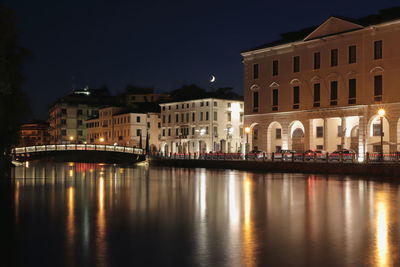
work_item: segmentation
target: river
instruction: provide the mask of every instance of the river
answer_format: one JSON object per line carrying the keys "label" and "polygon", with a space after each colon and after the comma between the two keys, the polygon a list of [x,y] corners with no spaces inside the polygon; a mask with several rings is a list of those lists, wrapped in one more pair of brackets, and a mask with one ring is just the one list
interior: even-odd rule
{"label": "river", "polygon": [[7,258],[9,262],[4,266],[326,266],[393,266],[399,264],[400,219],[400,192],[398,183],[345,176],[247,172],[243,171],[150,167],[144,164],[133,167],[93,164],[63,163],[31,163],[25,166],[15,168],[9,186],[0,186],[0,194],[12,198],[9,207],[1,210],[3,220],[1,228],[9,230],[6,238],[1,240],[13,252]]}

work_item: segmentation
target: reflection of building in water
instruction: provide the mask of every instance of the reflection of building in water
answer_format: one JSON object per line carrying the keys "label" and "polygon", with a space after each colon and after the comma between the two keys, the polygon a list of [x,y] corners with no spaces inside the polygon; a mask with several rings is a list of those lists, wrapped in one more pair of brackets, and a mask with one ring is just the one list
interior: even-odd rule
{"label": "reflection of building in water", "polygon": [[100,176],[98,183],[98,193],[97,191],[98,199],[97,224],[96,235],[96,248],[98,257],[97,262],[97,266],[107,266],[106,262],[107,250],[106,231],[107,231],[106,227],[105,208],[104,209],[105,194],[104,177]]}
{"label": "reflection of building in water", "polygon": [[388,222],[389,206],[388,200],[385,192],[377,192],[375,203],[376,216],[375,220],[376,228],[375,233],[376,231],[376,253],[375,251],[376,265],[378,267],[383,267],[392,266],[390,255],[390,250],[388,237],[389,233],[389,220]]}
{"label": "reflection of building in water", "polygon": [[257,263],[255,254],[256,248],[256,244],[254,228],[254,224],[252,220],[252,200],[253,182],[250,175],[248,174],[244,176],[243,187],[243,193],[244,197],[243,199],[244,203],[243,204],[244,208],[243,211],[244,215],[243,232],[243,255],[244,253],[243,261],[243,265],[248,267],[257,266]]}
{"label": "reflection of building in water", "polygon": [[67,217],[67,222],[66,227],[67,225],[66,233],[67,239],[67,243],[68,265],[73,266],[74,264],[76,244],[75,243],[76,228],[75,223],[75,188],[71,186],[71,187],[68,188],[67,193],[67,211],[68,209]]}

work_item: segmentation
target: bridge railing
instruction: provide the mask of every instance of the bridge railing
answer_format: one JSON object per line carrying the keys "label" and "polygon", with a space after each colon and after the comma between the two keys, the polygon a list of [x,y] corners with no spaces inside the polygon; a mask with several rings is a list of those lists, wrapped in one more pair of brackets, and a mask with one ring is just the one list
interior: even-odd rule
{"label": "bridge railing", "polygon": [[102,151],[115,152],[135,154],[144,154],[143,149],[121,146],[105,145],[83,144],[51,144],[47,145],[35,146],[19,147],[13,148],[12,151],[13,154],[22,154],[39,152],[54,151],[71,151],[75,150],[84,151],[84,150],[89,151]]}

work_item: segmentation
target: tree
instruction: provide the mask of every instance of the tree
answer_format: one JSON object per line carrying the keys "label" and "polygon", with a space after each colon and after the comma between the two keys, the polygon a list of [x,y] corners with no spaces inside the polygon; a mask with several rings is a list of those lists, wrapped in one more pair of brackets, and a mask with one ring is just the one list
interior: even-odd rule
{"label": "tree", "polygon": [[184,85],[180,88],[174,90],[170,92],[171,98],[175,100],[176,101],[183,101],[191,99],[197,99],[204,98],[208,96],[208,94],[206,90],[200,87],[195,84],[190,84],[192,85]]}
{"label": "tree", "polygon": [[25,80],[22,71],[23,64],[28,58],[30,54],[28,50],[19,46],[18,41],[15,23],[15,16],[13,11],[0,5],[0,120],[1,124],[0,131],[0,168],[6,166],[11,146],[17,143],[18,137],[18,130],[21,123],[30,114],[30,107],[28,97],[20,88]]}
{"label": "tree", "polygon": [[154,93],[154,88],[144,87],[140,87],[128,84],[125,89],[126,93],[129,94],[150,94]]}

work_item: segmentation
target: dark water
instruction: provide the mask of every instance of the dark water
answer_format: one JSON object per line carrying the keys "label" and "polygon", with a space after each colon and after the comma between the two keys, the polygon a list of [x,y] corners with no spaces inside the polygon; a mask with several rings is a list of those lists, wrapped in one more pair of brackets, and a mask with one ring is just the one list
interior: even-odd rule
{"label": "dark water", "polygon": [[17,266],[394,266],[399,264],[400,216],[400,195],[399,184],[334,176],[291,174],[265,174],[227,170],[151,168],[145,165],[132,168],[121,168],[116,166],[81,164],[31,164],[30,166],[17,168],[11,183],[1,180],[0,195],[4,202],[9,196],[10,204],[0,210],[3,237],[1,241],[4,246],[2,266]]}

